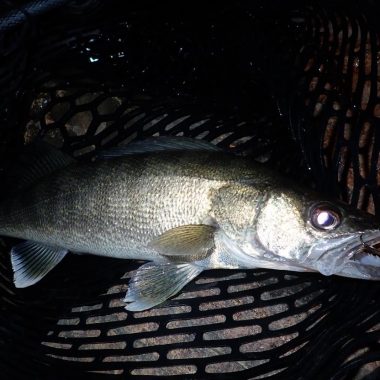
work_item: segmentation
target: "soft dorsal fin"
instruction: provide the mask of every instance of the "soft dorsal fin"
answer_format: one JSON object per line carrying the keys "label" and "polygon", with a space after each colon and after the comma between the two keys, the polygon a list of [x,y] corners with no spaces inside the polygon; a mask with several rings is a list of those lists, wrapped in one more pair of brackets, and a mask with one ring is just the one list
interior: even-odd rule
{"label": "soft dorsal fin", "polygon": [[185,137],[171,136],[162,136],[160,137],[151,137],[144,140],[140,140],[129,143],[128,145],[115,147],[101,152],[96,156],[101,159],[106,159],[128,155],[132,155],[148,153],[175,151],[222,151],[222,149],[207,141]]}
{"label": "soft dorsal fin", "polygon": [[23,190],[28,188],[42,178],[47,176],[50,174],[75,162],[73,158],[46,143],[38,142],[28,146],[23,150],[9,169],[9,173],[6,177],[10,184],[13,191]]}

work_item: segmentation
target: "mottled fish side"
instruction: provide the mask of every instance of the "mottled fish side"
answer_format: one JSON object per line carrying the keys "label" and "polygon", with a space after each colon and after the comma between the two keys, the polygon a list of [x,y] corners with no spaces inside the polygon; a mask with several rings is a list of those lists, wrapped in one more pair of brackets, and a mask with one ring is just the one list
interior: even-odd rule
{"label": "mottled fish side", "polygon": [[1,205],[0,234],[42,242],[50,245],[63,246],[72,251],[88,252],[111,257],[146,259],[152,259],[155,254],[148,246],[151,239],[172,228],[186,224],[201,224],[208,218],[214,190],[233,181],[244,179],[251,180],[255,176],[246,160],[232,160],[220,153],[197,152],[197,153],[174,152],[163,154],[151,154],[117,158],[89,163],[74,164],[41,181],[33,187]]}
{"label": "mottled fish side", "polygon": [[211,268],[267,268],[300,271],[317,271],[326,275],[334,274],[363,279],[380,280],[380,258],[375,247],[380,241],[378,222],[346,205],[295,185],[265,167],[221,151],[204,141],[173,138],[155,138],[102,152],[94,162],[73,164],[62,152],[58,156],[48,148],[42,149],[40,157],[34,160],[34,166],[21,182],[23,190],[0,205],[0,234],[25,239],[10,250],[16,288],[27,287],[39,281],[71,251],[125,259],[143,259],[151,262],[141,265],[131,278],[125,300],[127,310],[144,310],[159,304],[174,295],[202,271]]}

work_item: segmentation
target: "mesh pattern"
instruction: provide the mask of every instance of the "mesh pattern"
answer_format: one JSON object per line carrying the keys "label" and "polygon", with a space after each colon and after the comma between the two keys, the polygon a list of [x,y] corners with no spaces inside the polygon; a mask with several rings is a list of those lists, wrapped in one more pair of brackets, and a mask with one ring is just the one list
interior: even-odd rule
{"label": "mesh pattern", "polygon": [[[129,276],[141,263],[83,256],[69,256],[40,283],[28,289],[13,289],[8,249],[16,242],[7,238],[0,246],[0,359],[0,368],[5,378],[67,379],[79,376],[83,379],[107,378],[111,376],[136,378],[171,377],[195,379],[214,378],[329,379],[376,379],[375,364],[366,365],[380,360],[379,339],[378,284],[338,278],[274,271],[208,271],[203,273],[177,296],[160,307],[141,313],[126,313],[121,300],[126,292]],[[101,22],[96,16],[98,2],[90,5],[94,11],[89,27],[55,25],[53,17],[37,34],[40,38],[28,56],[31,65],[23,67],[23,82],[16,85],[19,91],[6,113],[9,130],[3,152],[2,168],[14,161],[16,147],[41,138],[81,160],[87,160],[100,149],[153,135],[182,135],[205,139],[236,152],[276,166],[289,173],[309,179],[297,149],[288,136],[286,125],[277,112],[271,81],[264,80],[274,63],[267,57],[280,57],[287,62],[284,51],[297,51],[296,45],[280,50],[266,48],[257,60],[261,64],[250,70],[254,49],[235,49],[240,43],[242,31],[249,42],[254,41],[263,10],[256,13],[240,4],[219,11],[204,9],[205,14],[198,26],[204,34],[197,40],[192,15],[166,19],[167,9],[125,13],[122,19],[109,10],[102,13]],[[317,36],[316,22],[322,15],[302,11],[304,37],[314,44]],[[262,46],[277,39],[280,32],[275,28],[254,46]],[[307,95],[299,90],[297,106],[303,112]],[[305,153],[309,152],[305,139],[306,127],[299,132]],[[288,25],[288,13],[276,21],[279,28]],[[228,63],[223,69],[215,69],[219,60]],[[230,25],[232,31],[227,39],[224,25]],[[233,103],[231,93],[244,94]],[[273,10],[268,4],[268,19],[273,20]],[[283,76],[276,67],[275,79]],[[299,60],[303,63],[307,48]],[[318,179],[318,166],[313,164]]]}
{"label": "mesh pattern", "polygon": [[69,89],[57,89],[60,82],[54,82],[55,86],[50,86],[52,82],[48,82],[33,101],[30,110],[31,118],[27,122],[23,140],[28,144],[38,136],[57,147],[70,151],[75,157],[82,156],[91,156],[96,150],[119,144],[125,144],[135,139],[140,139],[148,136],[169,135],[188,136],[201,139],[205,139],[240,154],[246,155],[254,153],[260,160],[269,159],[266,155],[273,142],[269,139],[271,126],[268,120],[257,115],[255,119],[245,120],[235,115],[221,116],[212,112],[205,112],[198,108],[196,104],[170,100],[163,101],[159,103],[146,98],[132,99],[128,91],[121,89],[112,91],[101,88],[91,90],[89,85],[71,82]]}
{"label": "mesh pattern", "polygon": [[[53,279],[45,280],[35,288],[11,294],[1,290],[7,317],[13,317],[3,337],[9,339],[4,355],[6,367],[5,373],[13,379],[15,368],[21,377],[36,371],[47,378],[53,374],[59,379],[81,373],[82,378],[96,378],[102,374],[129,375],[140,378],[175,376],[182,378],[233,378],[238,371],[246,378],[329,378],[332,374],[338,378],[352,378],[351,369],[378,358],[374,351],[368,356],[369,347],[379,339],[378,314],[375,291],[367,283],[273,271],[208,271],[187,286],[181,294],[161,307],[139,313],[126,313],[121,300],[125,293],[129,274],[121,274],[138,266],[99,258],[69,257],[60,268],[56,268]],[[1,274],[3,281],[7,278],[9,283],[10,271],[3,268]],[[83,278],[83,267],[88,271],[93,279]],[[28,365],[18,369],[20,360]]]}
{"label": "mesh pattern", "polygon": [[36,1],[20,6],[16,9],[12,8],[6,16],[7,17],[2,18],[0,24],[0,31],[4,33],[12,29],[21,24],[24,24],[28,19],[38,15],[44,14],[44,13],[61,6],[68,2],[68,0],[57,0],[48,2],[44,1]]}
{"label": "mesh pattern", "polygon": [[[295,117],[293,121],[305,153],[308,157],[310,165],[324,182],[319,184],[321,188],[332,189],[346,201],[373,214],[379,211],[378,191],[379,179],[378,175],[379,163],[379,139],[378,132],[380,124],[379,72],[380,56],[379,35],[375,27],[371,27],[363,14],[329,8],[308,14],[307,26],[308,42],[304,45],[300,60],[304,73],[300,87],[294,103]],[[317,150],[322,154],[316,155]]]}

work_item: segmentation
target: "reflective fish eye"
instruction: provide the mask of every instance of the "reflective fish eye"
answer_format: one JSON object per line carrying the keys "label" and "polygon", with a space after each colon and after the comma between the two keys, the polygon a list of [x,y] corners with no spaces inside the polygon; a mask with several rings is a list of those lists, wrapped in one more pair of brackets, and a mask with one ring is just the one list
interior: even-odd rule
{"label": "reflective fish eye", "polygon": [[334,205],[328,204],[319,204],[313,206],[310,213],[310,221],[313,227],[320,230],[332,230],[338,227],[341,221],[341,215],[338,209],[333,206]]}

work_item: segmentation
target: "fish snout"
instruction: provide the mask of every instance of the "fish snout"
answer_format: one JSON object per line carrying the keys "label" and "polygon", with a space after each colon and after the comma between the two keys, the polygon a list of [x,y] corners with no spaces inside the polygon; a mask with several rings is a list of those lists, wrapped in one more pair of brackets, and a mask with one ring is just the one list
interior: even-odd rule
{"label": "fish snout", "polygon": [[380,231],[373,231],[375,232],[361,234],[359,238],[360,243],[356,250],[352,256],[345,271],[353,277],[371,280],[380,280]]}
{"label": "fish snout", "polygon": [[336,275],[354,278],[372,280],[380,280],[380,230],[369,230],[371,231],[361,232],[339,236],[316,243],[310,249],[306,257],[305,264],[325,275]]}

